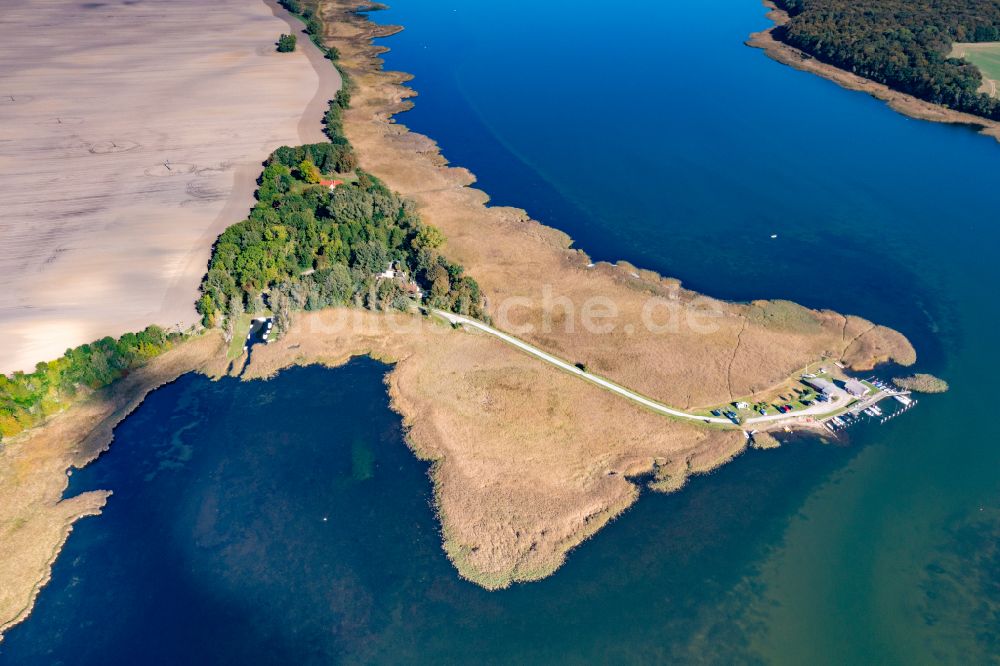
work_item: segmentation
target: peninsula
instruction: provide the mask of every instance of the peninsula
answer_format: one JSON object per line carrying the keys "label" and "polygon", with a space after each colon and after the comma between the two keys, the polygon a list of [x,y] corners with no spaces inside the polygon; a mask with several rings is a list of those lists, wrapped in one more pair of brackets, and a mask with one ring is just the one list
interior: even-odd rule
{"label": "peninsula", "polygon": [[[433,142],[392,120],[410,105],[405,74],[384,71],[374,39],[399,29],[375,24],[350,0],[287,1],[348,82],[325,114],[328,141],[278,149],[269,159],[253,211],[218,240],[198,305],[204,327],[38,425],[2,441],[0,465],[0,560],[11,564],[0,571],[0,632],[25,618],[75,520],[99,512],[109,493],[97,492],[63,499],[67,469],[87,464],[111,444],[113,429],[150,391],[188,371],[263,380],[294,364],[338,365],[362,353],[395,364],[387,379],[392,406],[402,417],[413,454],[432,462],[434,492],[446,552],[461,575],[491,590],[541,578],[557,570],[569,552],[636,501],[640,474],[658,491],[677,490],[690,475],[714,469],[745,450],[748,441],[742,429],[710,413],[719,404],[770,400],[819,364],[863,372],[882,362],[915,363],[916,352],[903,335],[855,316],[806,308],[786,301],[724,302],[687,290],[680,282],[627,264],[593,263],[566,235],[529,218],[523,210],[490,206],[468,171],[448,165]],[[250,316],[272,317],[280,336],[235,363]],[[811,415],[791,415],[762,424],[765,428],[814,427]]]}

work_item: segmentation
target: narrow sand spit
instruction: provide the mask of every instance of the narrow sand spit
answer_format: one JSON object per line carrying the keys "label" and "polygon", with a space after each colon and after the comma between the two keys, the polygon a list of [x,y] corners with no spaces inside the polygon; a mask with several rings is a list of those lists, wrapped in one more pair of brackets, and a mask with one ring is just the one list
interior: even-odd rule
{"label": "narrow sand spit", "polygon": [[321,120],[327,103],[341,84],[336,70],[303,34],[295,54],[277,54],[273,44],[281,32],[300,32],[302,25],[270,0],[150,0],[83,3],[66,0],[31,0],[5,8],[0,27],[0,199],[4,204],[0,219],[0,372],[32,368],[36,362],[60,356],[67,347],[155,323],[186,326],[197,320],[192,304],[214,240],[225,227],[242,219],[250,207],[262,161],[276,146],[323,140]]}

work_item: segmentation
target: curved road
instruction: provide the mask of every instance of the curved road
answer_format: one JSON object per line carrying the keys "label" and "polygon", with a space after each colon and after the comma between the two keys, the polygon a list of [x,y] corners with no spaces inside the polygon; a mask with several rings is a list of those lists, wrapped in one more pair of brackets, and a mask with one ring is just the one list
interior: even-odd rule
{"label": "curved road", "polygon": [[[450,312],[433,309],[432,313],[453,324],[472,327],[498,338],[523,351],[563,370],[598,385],[619,395],[660,413],[679,418],[726,425],[735,425],[728,418],[697,415],[675,409],[631,391],[599,376],[595,375],[527,343],[477,320]],[[830,403],[818,403],[792,414],[771,414],[747,419],[742,425],[750,425],[785,420],[797,420],[803,417],[818,417],[838,411],[851,402],[852,398],[844,391],[838,388],[839,392]]]}

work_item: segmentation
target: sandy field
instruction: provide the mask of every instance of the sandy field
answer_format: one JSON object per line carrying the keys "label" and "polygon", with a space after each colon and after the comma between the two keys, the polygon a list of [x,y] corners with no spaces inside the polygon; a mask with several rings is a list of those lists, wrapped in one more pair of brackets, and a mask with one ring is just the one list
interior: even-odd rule
{"label": "sandy field", "polygon": [[339,75],[304,35],[295,54],[277,54],[273,44],[281,32],[299,32],[302,26],[269,0],[138,0],[98,2],[30,0],[5,5],[0,27],[0,233],[0,372],[33,368],[36,362],[60,356],[67,347],[155,324],[186,327],[197,320],[193,306],[213,241],[225,227],[244,218],[251,205],[261,163],[276,146],[324,140],[320,124],[327,103],[339,86]]}

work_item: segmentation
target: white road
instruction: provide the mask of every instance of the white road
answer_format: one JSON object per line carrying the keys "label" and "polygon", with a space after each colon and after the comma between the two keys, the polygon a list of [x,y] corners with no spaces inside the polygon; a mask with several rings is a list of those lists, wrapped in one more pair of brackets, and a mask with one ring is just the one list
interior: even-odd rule
{"label": "white road", "polygon": [[[560,369],[580,377],[659,413],[679,418],[726,425],[735,425],[727,418],[692,414],[670,407],[629,390],[601,377],[588,372],[525,342],[477,320],[450,312],[434,309],[433,313],[451,323],[475,328],[500,339],[507,343]],[[748,419],[743,422],[745,426],[783,421],[792,422],[806,418],[816,418],[841,410],[854,399],[843,390],[839,389],[839,393],[829,402],[816,404],[792,414],[771,414]]]}

